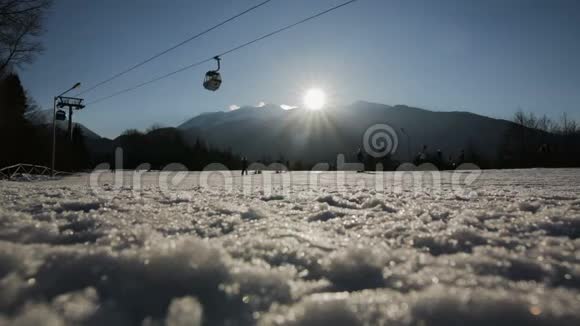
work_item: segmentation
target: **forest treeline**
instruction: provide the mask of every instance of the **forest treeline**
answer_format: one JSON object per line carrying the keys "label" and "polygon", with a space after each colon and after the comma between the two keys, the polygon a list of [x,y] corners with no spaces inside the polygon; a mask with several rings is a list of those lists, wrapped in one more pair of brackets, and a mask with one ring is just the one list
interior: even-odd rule
{"label": "forest treeline", "polygon": [[[38,109],[33,100],[29,98],[21,84],[19,77],[14,73],[9,73],[0,78],[0,168],[21,163],[45,166],[50,166],[52,143],[52,126],[48,124],[33,124],[27,117]],[[86,169],[90,167],[90,157],[84,138],[82,129],[75,125],[72,139],[66,134],[66,130],[57,127],[56,140],[56,152],[57,156],[56,169],[63,171],[77,171]]]}
{"label": "forest treeline", "polygon": [[504,137],[504,141],[500,149],[498,168],[558,167],[580,167],[580,125],[565,113],[562,114],[559,120],[553,120],[545,115],[539,117],[534,114],[518,110],[512,120],[513,124]]}
{"label": "forest treeline", "polygon": [[[417,165],[424,163],[431,163],[440,169],[452,169],[463,163],[471,163],[485,169],[543,168],[555,168],[580,167],[580,124],[563,113],[558,120],[551,119],[546,115],[538,116],[533,113],[524,111],[520,109],[514,115],[509,126],[502,136],[503,140],[498,148],[495,157],[486,157],[481,154],[482,149],[470,144],[463,149],[458,149],[461,155],[448,157],[443,152],[427,150],[417,156],[424,155],[427,159],[421,160],[417,157],[413,163]],[[397,166],[397,163],[391,163],[391,166]]]}
{"label": "forest treeline", "polygon": [[[133,129],[127,130],[118,138],[114,141],[112,150],[121,149],[123,154],[122,159],[123,169],[135,169],[143,164],[147,164],[149,169],[157,170],[161,170],[172,164],[176,163],[186,167],[189,170],[199,171],[214,163],[219,163],[229,169],[239,169],[241,166],[241,159],[239,155],[234,155],[231,150],[226,151],[212,148],[199,138],[192,144],[187,142],[181,131],[175,128],[165,128],[157,126],[153,126],[145,132]],[[111,152],[107,159],[111,167],[116,168],[115,163],[115,155]]]}

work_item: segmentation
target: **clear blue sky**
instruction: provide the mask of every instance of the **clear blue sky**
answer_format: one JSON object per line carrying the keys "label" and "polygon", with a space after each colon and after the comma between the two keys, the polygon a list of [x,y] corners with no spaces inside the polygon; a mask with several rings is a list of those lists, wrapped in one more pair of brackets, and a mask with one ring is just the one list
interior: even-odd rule
{"label": "clear blue sky", "polygon": [[[353,4],[314,21],[223,58],[224,88],[214,94],[201,87],[202,75],[214,65],[196,68],[128,94],[88,107],[74,118],[104,136],[115,137],[128,128],[144,129],[155,123],[171,127],[202,112],[225,110],[231,105],[256,104],[262,102],[300,106],[304,90],[314,86],[326,89],[333,103],[339,104],[362,100],[391,104],[405,104],[436,110],[462,110],[508,119],[518,107],[556,117],[565,112],[580,120],[580,0],[360,0]],[[261,1],[257,0],[121,0],[57,0],[46,22],[45,53],[32,65],[25,67],[21,73],[24,85],[41,106],[48,108],[53,96],[79,80],[89,86]],[[341,2],[342,0],[275,0],[264,7],[165,56],[160,59],[85,96],[89,101],[208,57]]]}

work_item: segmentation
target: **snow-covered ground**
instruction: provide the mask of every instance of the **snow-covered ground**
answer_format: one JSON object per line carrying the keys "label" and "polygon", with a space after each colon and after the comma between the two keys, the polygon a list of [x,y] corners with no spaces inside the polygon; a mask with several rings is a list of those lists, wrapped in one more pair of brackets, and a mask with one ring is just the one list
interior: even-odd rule
{"label": "snow-covered ground", "polygon": [[[92,179],[87,175],[77,175],[54,181],[0,182],[0,325],[200,325],[325,325],[580,325],[580,170],[519,170],[515,171],[486,171],[479,176],[470,172],[441,174],[441,185],[408,175],[401,179],[394,173],[368,174],[325,172],[310,175],[304,172],[238,177],[238,171],[225,179],[215,173],[209,179],[199,173],[145,173],[134,179],[134,172],[119,173],[123,186],[108,172]],[[272,176],[272,189],[257,181]],[[460,189],[455,181],[467,180]]]}

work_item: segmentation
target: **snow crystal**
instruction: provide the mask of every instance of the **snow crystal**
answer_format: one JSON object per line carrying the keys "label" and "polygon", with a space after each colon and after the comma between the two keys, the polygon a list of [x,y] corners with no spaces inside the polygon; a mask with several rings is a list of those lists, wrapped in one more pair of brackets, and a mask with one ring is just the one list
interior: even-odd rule
{"label": "snow crystal", "polygon": [[395,208],[386,204],[386,203],[381,200],[377,198],[369,198],[362,206],[362,208],[367,208],[367,209],[371,208],[375,208],[391,213],[395,213],[399,210]]}
{"label": "snow crystal", "polygon": [[347,296],[340,294],[326,294],[313,296],[292,307],[286,316],[279,315],[277,316],[268,316],[262,321],[262,325],[290,325],[313,326],[324,325],[351,326],[362,325],[355,312],[349,305],[345,298]]}
{"label": "snow crystal", "polygon": [[338,290],[354,291],[372,288],[382,287],[384,283],[383,276],[383,267],[385,263],[385,259],[375,251],[368,248],[350,248],[346,250],[334,253],[330,256],[326,268],[326,276]]}
{"label": "snow crystal", "polygon": [[328,205],[343,208],[357,208],[356,204],[352,203],[348,201],[331,195],[326,195],[328,196],[324,196],[317,198],[317,201],[321,203],[327,203]]}
{"label": "snow crystal", "polygon": [[241,218],[245,220],[255,220],[264,219],[268,217],[266,213],[259,209],[255,208],[251,208],[241,214]]}
{"label": "snow crystal", "polygon": [[[453,173],[442,173],[440,189],[415,187],[411,179],[400,183],[393,173],[371,174],[324,172],[317,174],[319,186],[307,185],[312,176],[303,171],[284,174],[294,182],[282,195],[259,190],[259,176],[236,177],[223,184],[223,177],[202,181],[199,173],[187,173],[180,184],[160,188],[158,172],[143,172],[138,188],[125,181],[121,187],[111,186],[117,177],[131,177],[132,171],[115,175],[103,171],[101,185],[91,189],[88,175],[77,175],[54,180],[0,181],[0,325],[17,325],[325,325],[580,325],[580,202],[577,192],[580,181],[580,170],[546,170],[528,171],[485,171],[472,187],[458,191],[453,185]],[[374,186],[379,176],[388,181],[383,189]],[[273,189],[282,189],[282,179],[273,177]]]}
{"label": "snow crystal", "polygon": [[65,322],[54,310],[47,306],[42,304],[36,305],[31,304],[24,307],[18,316],[6,323],[15,326],[34,326],[38,325],[55,326],[62,326],[66,325]]}
{"label": "snow crystal", "polygon": [[101,206],[100,202],[96,201],[68,201],[60,203],[61,210],[64,211],[79,211],[88,212],[92,210],[97,210]]}
{"label": "snow crystal", "polygon": [[168,314],[166,320],[166,326],[202,326],[202,321],[203,311],[201,306],[199,302],[194,298],[188,297],[183,297],[185,298],[173,299],[169,307]]}
{"label": "snow crystal", "polygon": [[536,202],[522,202],[520,203],[519,204],[519,209],[522,211],[535,213],[540,209],[541,205],[540,203]]}
{"label": "snow crystal", "polygon": [[60,295],[53,299],[52,305],[56,311],[68,321],[73,321],[76,323],[80,323],[88,321],[97,311],[99,308],[99,300],[97,292],[94,288],[90,287],[78,292],[73,292]]}
{"label": "snow crystal", "polygon": [[316,213],[308,218],[309,221],[326,221],[342,216],[343,214],[334,211],[328,210],[327,210],[320,212]]}

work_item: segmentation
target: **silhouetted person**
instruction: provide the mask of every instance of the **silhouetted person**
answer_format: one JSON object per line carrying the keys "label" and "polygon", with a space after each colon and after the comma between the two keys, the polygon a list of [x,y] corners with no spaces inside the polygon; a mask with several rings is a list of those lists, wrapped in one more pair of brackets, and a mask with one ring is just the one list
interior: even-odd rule
{"label": "silhouetted person", "polygon": [[550,157],[550,152],[551,152],[550,148],[548,144],[544,143],[539,147],[538,152],[538,162],[541,166],[545,167],[549,165]]}
{"label": "silhouetted person", "polygon": [[443,150],[439,149],[437,151],[436,160],[436,164],[439,169],[443,169],[445,168],[445,164],[442,151]]}
{"label": "silhouetted person", "polygon": [[260,174],[262,173],[261,169],[262,161],[260,160],[257,161],[258,164],[256,166],[255,174]]}
{"label": "silhouetted person", "polygon": [[243,177],[244,173],[246,175],[248,175],[248,161],[246,157],[242,157],[242,169],[241,174]]}
{"label": "silhouetted person", "polygon": [[418,154],[416,158],[416,163],[417,165],[422,164],[427,162],[427,157],[428,159],[427,153],[428,147],[427,145],[423,145],[423,147],[421,151]]}
{"label": "silhouetted person", "polygon": [[539,153],[550,153],[550,150],[549,145],[544,143],[545,144],[542,144],[538,150]]}
{"label": "silhouetted person", "polygon": [[465,161],[465,151],[462,149],[457,160],[456,165],[458,166],[464,163]]}
{"label": "silhouetted person", "polygon": [[358,162],[362,164],[363,166],[363,170],[362,168],[363,173],[366,169],[364,159],[364,154],[361,149],[360,147],[357,152],[357,158]]}

